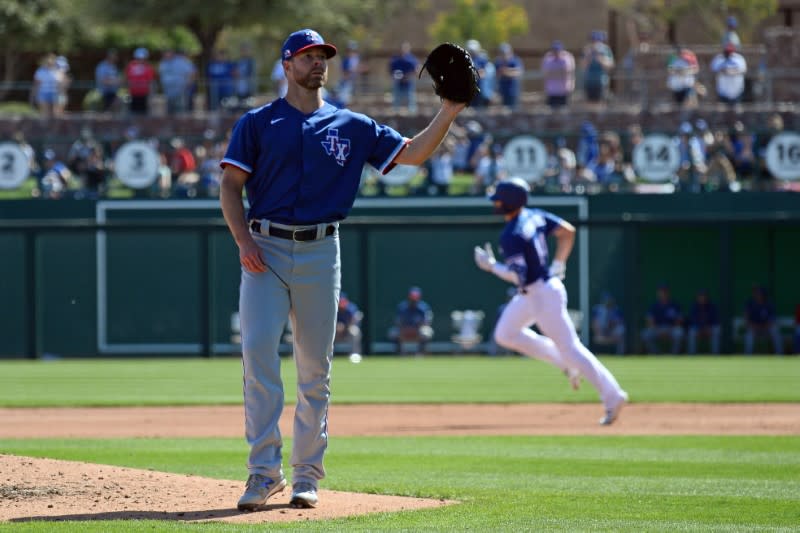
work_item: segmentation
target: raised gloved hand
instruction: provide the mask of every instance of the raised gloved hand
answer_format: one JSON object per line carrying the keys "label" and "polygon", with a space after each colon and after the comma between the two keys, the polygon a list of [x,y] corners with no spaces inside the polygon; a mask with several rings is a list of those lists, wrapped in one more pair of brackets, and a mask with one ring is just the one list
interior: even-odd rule
{"label": "raised gloved hand", "polygon": [[423,71],[427,70],[432,79],[435,94],[441,98],[456,102],[469,104],[480,91],[479,86],[480,77],[469,52],[460,46],[452,43],[447,42],[439,45],[430,52],[420,71],[420,77]]}
{"label": "raised gloved hand", "polygon": [[565,280],[566,264],[560,260],[554,259],[551,264],[548,272],[551,277],[555,277],[561,280]]}
{"label": "raised gloved hand", "polygon": [[475,246],[474,251],[474,259],[477,266],[483,270],[491,273],[496,262],[496,260],[490,243],[487,242],[483,247]]}

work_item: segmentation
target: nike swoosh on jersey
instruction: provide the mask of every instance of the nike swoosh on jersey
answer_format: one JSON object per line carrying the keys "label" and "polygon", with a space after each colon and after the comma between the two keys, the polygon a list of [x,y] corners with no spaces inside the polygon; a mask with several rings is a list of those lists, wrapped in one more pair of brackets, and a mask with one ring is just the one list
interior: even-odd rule
{"label": "nike swoosh on jersey", "polygon": [[275,124],[283,120],[285,118],[283,117],[279,118],[273,119],[270,120],[270,124],[274,125]]}

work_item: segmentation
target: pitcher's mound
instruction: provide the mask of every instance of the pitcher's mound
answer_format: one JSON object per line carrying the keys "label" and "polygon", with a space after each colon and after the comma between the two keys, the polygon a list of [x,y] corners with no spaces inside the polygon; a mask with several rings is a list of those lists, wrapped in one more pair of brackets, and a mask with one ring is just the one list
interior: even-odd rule
{"label": "pitcher's mound", "polygon": [[234,507],[244,488],[244,482],[212,479],[201,477],[85,463],[5,455],[0,455],[0,521],[20,521],[43,520],[51,521],[144,519],[190,521],[220,521],[242,523],[327,519],[371,513],[400,511],[443,506],[455,502],[440,500],[320,490],[320,505],[313,509],[296,509],[289,507],[290,488],[272,497],[266,510],[252,513],[241,513]]}

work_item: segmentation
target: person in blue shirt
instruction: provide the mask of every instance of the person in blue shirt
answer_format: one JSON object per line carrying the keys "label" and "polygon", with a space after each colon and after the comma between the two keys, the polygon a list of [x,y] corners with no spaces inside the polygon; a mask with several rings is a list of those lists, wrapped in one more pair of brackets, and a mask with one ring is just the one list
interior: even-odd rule
{"label": "person in blue shirt", "polygon": [[671,353],[675,354],[679,353],[684,333],[682,312],[679,304],[672,300],[669,285],[661,284],[657,289],[657,299],[650,307],[646,316],[646,326],[642,333],[642,339],[648,352],[652,354],[660,352],[656,342],[661,338],[668,338],[671,342]]}
{"label": "person in blue shirt", "polygon": [[757,337],[768,337],[772,342],[775,354],[783,354],[782,340],[776,318],[775,306],[769,301],[766,289],[758,284],[752,288],[750,299],[745,304],[745,313],[746,329],[744,343],[745,354],[753,354],[754,344]]}
{"label": "person in blue shirt", "polygon": [[350,346],[350,356],[360,355],[362,350],[361,342],[362,336],[360,324],[363,317],[363,313],[354,302],[350,300],[346,293],[342,291],[340,294],[337,312],[335,343],[348,343]]}
{"label": "person in blue shirt", "polygon": [[95,75],[96,87],[101,97],[101,111],[109,111],[114,107],[118,100],[118,92],[122,80],[118,65],[118,52],[114,49],[109,49],[104,59],[96,66]]}
{"label": "person in blue shirt", "polygon": [[494,63],[498,92],[501,98],[503,105],[510,109],[516,109],[519,103],[522,85],[522,78],[524,71],[524,66],[522,61],[514,52],[512,46],[508,43],[501,43],[499,47],[500,52]]}
{"label": "person in blue shirt", "polygon": [[228,59],[227,52],[223,49],[219,49],[214,51],[211,61],[207,65],[207,86],[208,109],[212,111],[220,109],[224,100],[233,96],[235,91],[236,63]]}
{"label": "person in blue shirt", "polygon": [[493,102],[496,80],[496,71],[495,66],[481,46],[479,41],[470,38],[465,44],[466,49],[471,56],[480,78],[479,83],[480,92],[475,96],[469,106],[475,108],[482,108],[487,107]]}
{"label": "person in blue shirt", "polygon": [[614,345],[616,355],[624,355],[626,350],[626,345],[624,316],[615,299],[610,293],[606,292],[601,296],[601,303],[593,306],[591,316],[591,326],[593,334],[593,342],[597,344],[608,345]]}
{"label": "person in blue shirt", "polygon": [[416,111],[416,73],[418,64],[418,60],[411,50],[411,46],[409,42],[403,42],[400,49],[400,53],[392,57],[389,64],[389,71],[392,77],[393,83],[393,105],[395,109],[405,107],[408,111],[412,113]]}
{"label": "person in blue shirt", "polygon": [[[547,211],[527,208],[529,186],[525,180],[515,177],[501,181],[489,198],[493,202],[496,214],[502,214],[506,224],[498,240],[504,262],[496,261],[490,243],[474,247],[474,259],[478,267],[514,285],[519,290],[503,311],[494,330],[494,339],[500,346],[556,366],[568,377],[573,388],[579,387],[581,376],[593,385],[599,394],[606,412],[599,424],[610,425],[616,420],[629,397],[611,373],[581,342],[567,308],[567,294],[562,280],[565,276],[566,263],[574,244],[576,230],[570,223]],[[549,236],[555,240],[555,249],[551,263],[547,242]],[[530,328],[534,323],[542,334],[538,334]]]}
{"label": "person in blue shirt", "polygon": [[[239,304],[241,327],[246,438],[250,447],[247,488],[236,506],[241,510],[262,510],[268,498],[287,487],[282,467],[282,439],[278,424],[283,406],[284,393],[280,373],[279,343],[287,320],[292,322],[294,361],[297,371],[297,400],[291,458],[293,487],[289,505],[310,508],[318,504],[318,484],[325,476],[323,458],[328,438],[327,419],[336,317],[341,285],[341,268],[338,223],[349,215],[360,186],[363,167],[368,164],[386,174],[397,164],[421,166],[440,144],[465,104],[443,99],[439,111],[423,130],[410,139],[362,114],[332,106],[323,99],[322,91],[328,79],[329,61],[338,51],[313,29],[303,29],[290,34],[282,46],[281,59],[288,85],[286,96],[244,113],[234,126],[226,153],[220,164],[224,167],[220,190],[220,202],[223,215],[237,246],[242,267]],[[249,203],[249,211],[244,211],[243,190]]]}
{"label": "person in blue shirt", "polygon": [[417,343],[418,348],[417,353],[421,354],[425,353],[426,343],[432,339],[434,331],[432,327],[433,313],[429,304],[422,299],[422,290],[415,286],[409,289],[406,299],[397,306],[393,327],[389,330],[389,338],[396,343],[396,350],[398,354],[402,354],[402,343],[407,342]]}
{"label": "person in blue shirt", "polygon": [[697,338],[708,338],[710,345],[710,352],[713,354],[719,354],[720,350],[720,339],[721,331],[718,313],[716,305],[710,299],[707,289],[701,289],[697,294],[688,314],[687,350],[687,354],[693,355],[697,353]]}

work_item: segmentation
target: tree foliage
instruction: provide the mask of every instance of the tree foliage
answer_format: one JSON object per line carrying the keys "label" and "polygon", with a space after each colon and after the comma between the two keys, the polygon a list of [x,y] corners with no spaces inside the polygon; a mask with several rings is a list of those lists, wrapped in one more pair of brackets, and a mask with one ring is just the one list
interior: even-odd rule
{"label": "tree foliage", "polygon": [[777,12],[778,0],[609,0],[609,7],[639,19],[660,22],[665,25],[691,20],[703,20],[716,33],[715,37],[720,37],[725,29],[725,22],[728,15],[736,15],[739,24],[738,32],[745,41],[752,39],[752,32],[761,21]]}
{"label": "tree foliage", "polygon": [[523,7],[499,0],[455,0],[452,10],[439,13],[435,21],[429,29],[429,33],[437,42],[448,41],[462,44],[469,39],[477,39],[486,49],[491,49],[517,35],[521,35],[527,32],[529,27],[527,13]]}
{"label": "tree foliage", "polygon": [[195,37],[200,46],[202,59],[207,60],[225,32],[233,34],[239,31],[257,35],[277,47],[290,31],[306,27],[313,27],[325,35],[346,36],[354,29],[372,19],[372,24],[379,24],[392,10],[407,6],[408,0],[385,2],[378,0],[306,0],[299,2],[288,0],[198,0],[191,2],[175,2],[165,6],[164,0],[87,0],[91,5],[91,11],[99,24],[124,24],[168,30],[180,27],[188,29]]}
{"label": "tree foliage", "polygon": [[[17,79],[19,56],[20,52],[42,52],[68,49],[71,38],[76,34],[77,22],[70,14],[67,3],[63,0],[0,0],[0,50],[2,50],[3,80],[7,83]],[[5,90],[0,90],[0,98],[5,95]]]}

